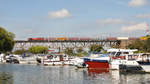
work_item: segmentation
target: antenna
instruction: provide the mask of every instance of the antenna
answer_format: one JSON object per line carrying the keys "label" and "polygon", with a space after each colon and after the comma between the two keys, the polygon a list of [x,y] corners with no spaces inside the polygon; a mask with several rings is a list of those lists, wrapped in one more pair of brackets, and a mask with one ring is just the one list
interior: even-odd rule
{"label": "antenna", "polygon": [[147,23],[146,27],[147,27],[146,31],[146,35],[150,34],[149,33],[149,25]]}

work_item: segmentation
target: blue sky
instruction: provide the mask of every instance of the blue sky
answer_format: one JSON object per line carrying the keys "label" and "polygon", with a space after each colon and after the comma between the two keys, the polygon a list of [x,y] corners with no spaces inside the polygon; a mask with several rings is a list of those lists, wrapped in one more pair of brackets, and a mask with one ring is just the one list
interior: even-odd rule
{"label": "blue sky", "polygon": [[148,30],[148,26],[150,21],[150,1],[148,0],[0,0],[0,26],[5,28],[6,29],[11,32],[14,32],[16,35],[16,39],[26,39],[29,37],[44,37],[53,36],[60,37],[69,36],[76,37],[74,36],[91,37],[112,36],[141,36],[146,34],[145,30]]}

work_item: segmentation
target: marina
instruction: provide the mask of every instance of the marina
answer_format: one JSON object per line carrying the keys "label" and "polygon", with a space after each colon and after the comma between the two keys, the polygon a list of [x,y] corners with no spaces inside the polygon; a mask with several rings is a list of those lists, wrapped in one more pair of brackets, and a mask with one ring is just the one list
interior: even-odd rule
{"label": "marina", "polygon": [[73,66],[77,68],[97,69],[104,70],[117,70],[121,71],[121,70],[126,72],[127,71],[137,71],[146,72],[146,73],[150,72],[150,54],[148,53],[138,53],[136,54],[132,53],[138,50],[134,49],[109,49],[108,48],[107,53],[103,54],[94,53],[90,53],[86,56],[82,57],[73,56],[69,56],[65,54],[50,54],[36,55],[32,54],[28,55],[12,55],[14,54],[7,55],[1,54],[0,56],[1,60],[1,64],[21,64],[30,64],[46,66],[62,66],[66,65],[69,66]]}
{"label": "marina", "polygon": [[150,84],[150,25],[150,0],[83,0],[1,0],[0,11],[1,11],[0,16],[0,84]]}

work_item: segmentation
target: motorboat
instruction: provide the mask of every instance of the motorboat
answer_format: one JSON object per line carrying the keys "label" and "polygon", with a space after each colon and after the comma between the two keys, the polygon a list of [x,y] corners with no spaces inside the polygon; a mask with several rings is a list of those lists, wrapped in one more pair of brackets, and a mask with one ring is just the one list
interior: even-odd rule
{"label": "motorboat", "polygon": [[119,64],[120,66],[123,62],[124,64],[124,61],[126,57],[126,55],[133,54],[134,51],[138,51],[135,49],[134,50],[128,49],[108,49],[107,51],[108,53],[100,55],[100,56],[92,58],[87,58],[85,59],[85,63],[88,64],[88,68],[91,69],[119,69]]}
{"label": "motorboat", "polygon": [[68,56],[64,54],[49,54],[51,55],[44,56],[42,60],[42,64],[45,65],[64,65],[69,64],[70,61]]}
{"label": "motorboat", "polygon": [[150,53],[141,53],[136,61],[137,61],[137,62],[142,68],[144,72],[150,72]]}
{"label": "motorboat", "polygon": [[94,57],[84,58],[85,64],[87,64],[89,69],[108,69],[109,67],[109,61],[110,59],[109,54],[103,54],[101,55],[97,56],[99,57]]}
{"label": "motorboat", "polygon": [[[138,63],[136,63],[136,61],[132,59],[129,58],[133,57],[134,53],[134,51],[138,51],[135,49],[120,49],[116,50],[118,49],[114,49],[108,52],[111,53],[110,56],[110,69],[117,69],[118,70],[124,68],[122,67],[126,67],[127,70],[127,67],[131,67],[131,68],[135,67],[135,69],[138,65]],[[120,68],[121,67],[123,68]]]}
{"label": "motorboat", "polygon": [[[103,54],[95,52],[89,52],[91,53],[87,53],[89,54],[84,57],[75,57],[72,61],[74,66],[76,66],[78,68],[87,68],[88,67],[87,60],[91,59],[92,58],[97,58],[101,55]],[[89,63],[89,65],[90,65],[90,64]]]}

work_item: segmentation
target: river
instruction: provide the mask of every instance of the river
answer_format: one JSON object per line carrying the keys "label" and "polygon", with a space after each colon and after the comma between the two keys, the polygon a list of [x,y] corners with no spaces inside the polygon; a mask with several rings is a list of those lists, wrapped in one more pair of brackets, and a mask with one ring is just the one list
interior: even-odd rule
{"label": "river", "polygon": [[76,70],[75,67],[71,66],[47,66],[29,65],[25,65],[7,64],[0,64],[0,84],[149,84],[150,82],[150,74],[131,73],[121,73],[118,71],[99,70],[94,70],[80,69]]}

